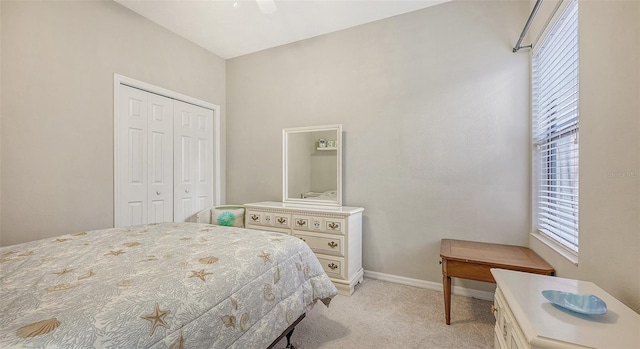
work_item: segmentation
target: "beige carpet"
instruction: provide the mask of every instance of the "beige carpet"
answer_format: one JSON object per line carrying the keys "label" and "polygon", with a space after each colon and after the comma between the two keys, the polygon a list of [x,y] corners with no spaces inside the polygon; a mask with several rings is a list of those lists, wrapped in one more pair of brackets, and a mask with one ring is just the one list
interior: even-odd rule
{"label": "beige carpet", "polygon": [[[495,321],[490,309],[493,302],[453,295],[451,325],[447,326],[444,322],[443,294],[440,292],[365,278],[363,283],[357,286],[353,295],[349,297],[337,295],[328,308],[319,302],[293,331],[292,342],[298,349],[321,348],[325,349],[358,348],[456,348],[493,348],[493,328]],[[283,339],[274,347],[278,349],[285,348],[287,339]]]}

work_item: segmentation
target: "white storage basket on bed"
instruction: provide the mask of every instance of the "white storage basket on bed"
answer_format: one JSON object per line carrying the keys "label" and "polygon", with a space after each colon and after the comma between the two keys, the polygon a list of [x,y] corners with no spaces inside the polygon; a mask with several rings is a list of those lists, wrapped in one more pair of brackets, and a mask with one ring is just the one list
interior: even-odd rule
{"label": "white storage basket on bed", "polygon": [[205,209],[196,214],[196,223],[207,223],[215,225],[241,227],[241,228],[245,226],[244,218],[245,214],[245,210],[244,206],[236,205],[224,205]]}

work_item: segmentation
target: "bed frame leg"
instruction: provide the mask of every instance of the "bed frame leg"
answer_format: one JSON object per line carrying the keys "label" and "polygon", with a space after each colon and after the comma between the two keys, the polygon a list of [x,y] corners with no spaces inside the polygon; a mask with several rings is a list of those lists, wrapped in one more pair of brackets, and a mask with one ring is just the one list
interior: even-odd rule
{"label": "bed frame leg", "polygon": [[286,348],[295,349],[295,347],[291,344],[290,339],[294,330],[295,330],[295,326],[294,328],[293,328],[286,334],[287,344]]}
{"label": "bed frame leg", "polygon": [[276,344],[282,340],[282,338],[286,336],[287,341],[287,345],[286,348],[289,349],[295,349],[295,347],[291,344],[290,339],[294,330],[296,325],[306,316],[306,313],[302,313],[299,317],[282,332],[279,337],[274,340],[271,345],[268,346],[267,349],[272,349],[274,348]]}

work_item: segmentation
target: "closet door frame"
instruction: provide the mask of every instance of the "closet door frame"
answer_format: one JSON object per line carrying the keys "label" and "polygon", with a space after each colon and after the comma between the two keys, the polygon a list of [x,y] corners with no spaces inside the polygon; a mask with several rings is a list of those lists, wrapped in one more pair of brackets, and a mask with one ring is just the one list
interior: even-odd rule
{"label": "closet door frame", "polygon": [[118,155],[119,143],[118,130],[120,85],[124,85],[176,100],[191,104],[208,109],[213,110],[213,177],[214,191],[213,195],[214,205],[222,205],[222,198],[221,196],[223,187],[221,149],[222,144],[221,133],[220,106],[147,83],[114,73],[114,174],[114,199],[113,206],[114,210],[113,223],[116,227],[116,220],[118,196]]}

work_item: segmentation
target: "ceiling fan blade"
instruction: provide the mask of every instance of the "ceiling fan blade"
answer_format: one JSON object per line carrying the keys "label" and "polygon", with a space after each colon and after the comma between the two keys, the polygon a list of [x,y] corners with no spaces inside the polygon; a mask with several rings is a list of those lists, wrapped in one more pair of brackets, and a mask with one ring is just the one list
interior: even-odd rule
{"label": "ceiling fan blade", "polygon": [[277,9],[276,5],[274,1],[275,0],[256,0],[257,3],[262,13],[266,14],[270,14],[275,12]]}

